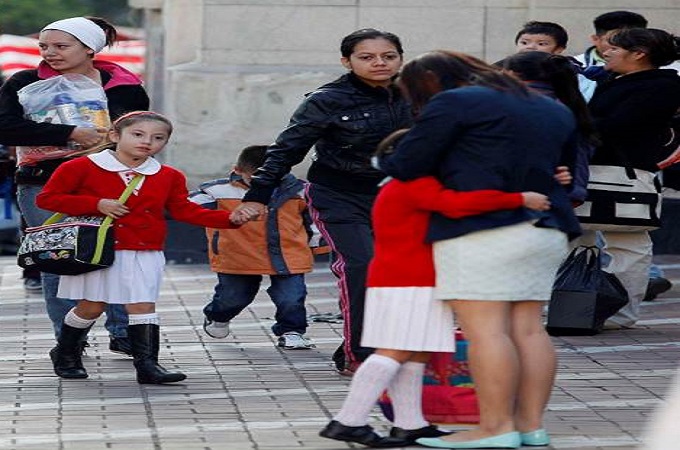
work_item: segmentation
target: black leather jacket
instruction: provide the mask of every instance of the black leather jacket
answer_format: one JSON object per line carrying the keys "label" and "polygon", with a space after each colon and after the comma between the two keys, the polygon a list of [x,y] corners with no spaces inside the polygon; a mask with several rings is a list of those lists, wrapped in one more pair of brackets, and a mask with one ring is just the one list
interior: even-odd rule
{"label": "black leather jacket", "polygon": [[370,159],[380,141],[393,131],[411,126],[412,118],[410,107],[395,87],[386,88],[372,87],[362,82],[350,72],[308,94],[291,118],[289,124],[268,149],[266,163],[254,174],[249,191],[243,201],[254,201],[266,204],[273,190],[293,166],[301,162],[311,148],[315,145],[315,155],[308,174],[308,181],[338,190],[362,193],[376,193],[378,183],[385,175],[371,166]]}

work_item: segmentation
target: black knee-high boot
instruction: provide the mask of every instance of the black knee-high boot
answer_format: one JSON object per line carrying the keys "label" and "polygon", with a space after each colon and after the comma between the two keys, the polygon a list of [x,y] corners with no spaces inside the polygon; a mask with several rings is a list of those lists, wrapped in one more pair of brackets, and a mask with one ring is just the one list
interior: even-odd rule
{"label": "black knee-high boot", "polygon": [[50,357],[53,363],[54,370],[57,375],[62,378],[73,379],[80,379],[87,378],[88,375],[83,365],[81,357],[82,353],[82,342],[86,337],[91,327],[83,328],[76,328],[63,323],[57,344],[50,352]]}
{"label": "black knee-high boot", "polygon": [[137,381],[141,384],[160,384],[183,381],[186,377],[185,374],[178,372],[169,372],[158,364],[159,344],[160,335],[159,330],[159,326],[154,324],[140,324],[128,326],[128,336],[131,344],[134,361],[134,365],[137,373]]}

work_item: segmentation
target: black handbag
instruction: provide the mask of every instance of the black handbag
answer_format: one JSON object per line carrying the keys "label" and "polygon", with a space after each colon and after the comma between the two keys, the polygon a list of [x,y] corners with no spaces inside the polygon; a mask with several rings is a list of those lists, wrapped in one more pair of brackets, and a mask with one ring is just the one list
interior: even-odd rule
{"label": "black handbag", "polygon": [[[77,216],[67,217],[61,213],[56,213],[49,218],[40,226],[27,228],[21,242],[18,252],[18,265],[23,268],[32,268],[44,272],[60,275],[77,275],[109,267],[113,264],[115,255],[113,230],[112,225],[113,219],[108,216]],[[137,174],[130,182],[118,200],[124,204],[144,176]]]}
{"label": "black handbag", "polygon": [[620,281],[615,275],[602,270],[600,250],[594,246],[581,246],[574,249],[558,269],[548,309],[547,331],[551,336],[574,335],[594,335],[602,331],[605,321],[629,302],[628,293]]}

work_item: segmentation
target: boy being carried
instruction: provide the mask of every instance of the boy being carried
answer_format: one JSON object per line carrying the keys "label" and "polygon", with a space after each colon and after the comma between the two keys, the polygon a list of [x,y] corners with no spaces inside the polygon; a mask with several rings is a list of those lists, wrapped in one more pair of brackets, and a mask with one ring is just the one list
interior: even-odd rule
{"label": "boy being carried", "polygon": [[[305,336],[307,321],[305,302],[307,292],[303,274],[312,271],[313,257],[309,242],[312,235],[311,221],[302,192],[305,184],[290,174],[285,177],[269,203],[265,215],[227,233],[211,228],[206,229],[211,270],[217,273],[218,280],[213,297],[203,310],[205,317],[203,328],[209,336],[218,339],[227,337],[230,332],[229,322],[254,301],[264,275],[269,275],[272,284],[266,291],[276,306],[275,323],[271,330],[278,338],[278,346],[287,349],[309,349],[315,347]],[[198,190],[191,193],[190,199],[201,205],[218,209],[231,210],[238,205],[249,188],[251,176],[264,162],[267,146],[256,145],[244,148],[239,155],[236,165],[228,178],[209,181],[200,185]]]}

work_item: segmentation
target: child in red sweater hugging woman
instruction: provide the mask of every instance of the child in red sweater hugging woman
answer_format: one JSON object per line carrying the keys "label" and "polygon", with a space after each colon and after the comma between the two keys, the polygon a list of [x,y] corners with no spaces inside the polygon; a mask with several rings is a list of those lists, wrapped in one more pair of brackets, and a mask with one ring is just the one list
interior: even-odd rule
{"label": "child in red sweater hugging woman", "polygon": [[[361,365],[353,377],[349,392],[340,411],[320,433],[323,437],[381,448],[412,446],[417,438],[441,436],[450,433],[432,426],[424,419],[421,406],[422,381],[425,365],[431,352],[455,352],[453,314],[442,303],[433,299],[435,275],[431,244],[425,241],[431,212],[437,212],[453,219],[503,209],[528,208],[536,210],[548,210],[551,204],[545,195],[534,192],[508,193],[492,190],[461,192],[446,189],[432,176],[406,182],[391,180],[381,188],[372,211],[372,217],[375,237],[375,254],[369,266],[362,345],[376,348],[375,352]],[[380,436],[367,424],[370,413],[384,389],[388,389],[395,413],[394,424],[389,437]],[[408,130],[400,130],[389,136],[380,146],[378,152],[389,151],[393,143]]]}

